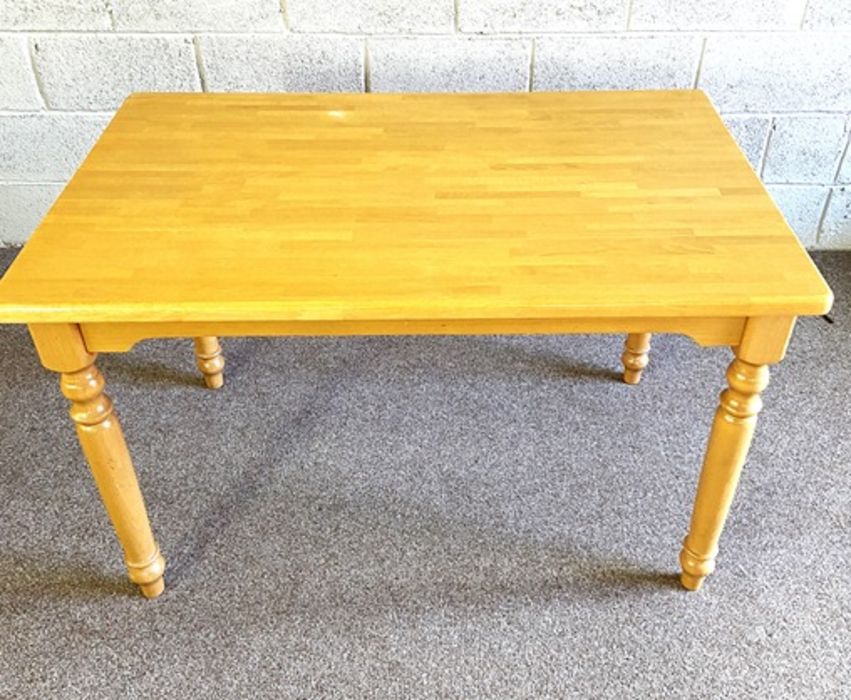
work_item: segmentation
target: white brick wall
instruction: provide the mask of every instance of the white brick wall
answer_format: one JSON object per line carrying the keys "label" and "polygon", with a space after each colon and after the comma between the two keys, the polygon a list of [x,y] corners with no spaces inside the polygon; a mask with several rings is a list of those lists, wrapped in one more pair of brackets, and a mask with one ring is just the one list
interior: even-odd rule
{"label": "white brick wall", "polygon": [[116,109],[129,93],[136,91],[167,90],[172,91],[197,91],[200,84],[191,38],[177,35],[75,34],[42,34],[32,39],[34,66],[40,81],[45,102],[50,109],[95,111]]}
{"label": "white brick wall", "polygon": [[277,31],[281,29],[280,6],[277,0],[109,0],[116,31],[161,31],[165,32],[206,31],[223,31],[244,32]]}
{"label": "white brick wall", "polygon": [[771,118],[760,116],[724,116],[724,123],[737,142],[740,148],[746,156],[754,169],[758,171],[761,165],[772,123]]}
{"label": "white brick wall", "polygon": [[345,0],[287,0],[285,4],[290,27],[296,32],[329,32],[374,34],[379,33],[404,34],[435,33],[451,32],[454,25],[454,0]]}
{"label": "white brick wall", "polygon": [[811,248],[851,248],[851,0],[353,0],[0,0],[0,243],[23,243],[92,145],[118,104],[133,90],[300,91],[494,91],[698,87],[708,92],[748,159],[803,242]]}
{"label": "white brick wall", "polygon": [[703,40],[691,34],[668,33],[655,35],[635,34],[592,35],[547,37],[537,40],[532,86],[536,90],[593,90],[628,89],[638,86],[649,88],[692,88]]}
{"label": "white brick wall", "polygon": [[25,37],[17,35],[0,36],[0,109],[23,110],[37,110],[44,104],[39,96]]}
{"label": "white brick wall", "polygon": [[213,35],[199,36],[198,43],[200,65],[207,89],[211,91],[364,91],[364,43],[356,38],[326,35],[279,34]]}
{"label": "white brick wall", "polygon": [[523,91],[528,90],[531,55],[531,40],[454,37],[442,37],[370,39],[368,49],[370,68],[370,89],[376,92],[412,92],[435,91],[453,92],[474,91],[480,92]]}

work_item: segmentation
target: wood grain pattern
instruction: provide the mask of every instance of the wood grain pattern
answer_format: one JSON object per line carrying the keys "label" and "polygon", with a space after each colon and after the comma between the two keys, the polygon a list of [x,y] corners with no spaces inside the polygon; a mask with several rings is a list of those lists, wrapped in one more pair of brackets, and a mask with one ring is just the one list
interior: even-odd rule
{"label": "wood grain pattern", "polygon": [[60,384],[63,395],[71,402],[70,415],[75,424],[80,444],[120,543],[123,547],[129,578],[138,585],[144,596],[151,598],[159,596],[164,588],[163,577],[165,562],[153,537],[144,502],[134,469],[112,401],[104,392],[104,379],[94,364],[95,356],[87,352],[78,329],[72,325],[56,326],[30,325],[30,332],[45,367],[60,372]]}
{"label": "wood grain pattern", "polygon": [[392,320],[433,321],[631,317],[747,316],[817,314],[830,307],[830,291],[769,198],[703,93],[695,91],[609,92],[451,95],[141,94],[130,96],[0,284],[0,322]]}
{"label": "wood grain pattern", "polygon": [[794,327],[797,318],[788,316],[769,316],[749,318],[743,330],[742,336],[736,348],[737,355],[753,364],[774,364],[780,362],[785,356]]}

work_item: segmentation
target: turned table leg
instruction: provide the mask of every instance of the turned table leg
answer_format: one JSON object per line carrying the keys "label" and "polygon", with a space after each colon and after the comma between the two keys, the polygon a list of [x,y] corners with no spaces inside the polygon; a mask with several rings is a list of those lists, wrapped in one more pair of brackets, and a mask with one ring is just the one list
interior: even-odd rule
{"label": "turned table leg", "polygon": [[216,389],[223,387],[223,373],[225,361],[218,339],[214,336],[194,338],[197,366],[203,375],[207,388]]}
{"label": "turned table leg", "polygon": [[622,357],[624,368],[624,381],[629,384],[638,384],[641,378],[643,370],[645,369],[649,361],[648,354],[650,347],[651,333],[632,333],[627,336]]}
{"label": "turned table leg", "polygon": [[722,392],[718,409],[715,416],[699,481],[689,533],[685,540],[680,557],[682,567],[681,582],[687,589],[698,590],[706,577],[714,571],[718,542],[747,454],[755,427],[757,415],[763,405],[759,394],[768,386],[769,372],[767,365],[754,365],[737,358],[731,363],[727,372],[728,388]]}
{"label": "turned table leg", "polygon": [[714,572],[719,540],[752,439],[758,414],[762,407],[761,394],[769,383],[769,364],[782,360],[795,318],[761,318],[748,320],[742,342],[735,350],[736,356],[729,366],[726,375],[728,387],[721,393],[699,479],[690,525],[680,555],[682,585],[689,590],[699,590],[707,576]]}
{"label": "turned table leg", "polygon": [[75,423],[80,443],[115,531],[124,551],[129,577],[138,586],[145,597],[154,598],[163,592],[165,562],[153,537],[145,506],[119,422],[110,399],[104,392],[104,379],[94,364],[95,356],[87,351],[77,326],[60,324],[30,325],[30,331],[44,366],[60,373],[61,392],[71,401],[70,415]]}

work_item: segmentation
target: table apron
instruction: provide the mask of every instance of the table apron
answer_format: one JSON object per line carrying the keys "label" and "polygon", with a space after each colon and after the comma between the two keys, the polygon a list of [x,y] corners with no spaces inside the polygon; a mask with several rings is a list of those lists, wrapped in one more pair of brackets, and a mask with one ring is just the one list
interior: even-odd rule
{"label": "table apron", "polygon": [[142,340],[158,338],[216,336],[315,336],[456,335],[634,333],[670,333],[688,336],[701,346],[737,345],[742,338],[746,317],[732,317],[670,318],[666,317],[614,318],[404,320],[308,320],[286,321],[222,321],[104,322],[79,324],[87,349],[91,352],[125,352]]}

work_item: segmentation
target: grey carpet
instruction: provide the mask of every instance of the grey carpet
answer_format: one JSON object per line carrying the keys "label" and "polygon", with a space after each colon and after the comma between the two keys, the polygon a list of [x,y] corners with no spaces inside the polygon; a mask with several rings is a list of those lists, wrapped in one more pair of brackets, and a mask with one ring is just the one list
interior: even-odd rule
{"label": "grey carpet", "polygon": [[837,295],[832,325],[819,318],[801,320],[787,360],[775,370],[755,442],[722,543],[718,570],[700,593],[688,594],[676,586],[677,553],[687,525],[699,464],[730,351],[700,349],[684,337],[657,337],[643,385],[631,388],[617,381],[622,338],[612,336],[312,339],[226,339],[227,385],[219,394],[203,389],[188,341],[143,342],[130,354],[102,357],[100,364],[122,417],[158,538],[169,563],[166,594],[146,603],[125,579],[120,552],[76,443],[55,378],[41,370],[23,327],[0,326],[0,697],[487,697],[846,697],[851,679],[851,436],[849,425],[851,301],[851,253],[817,256]]}

